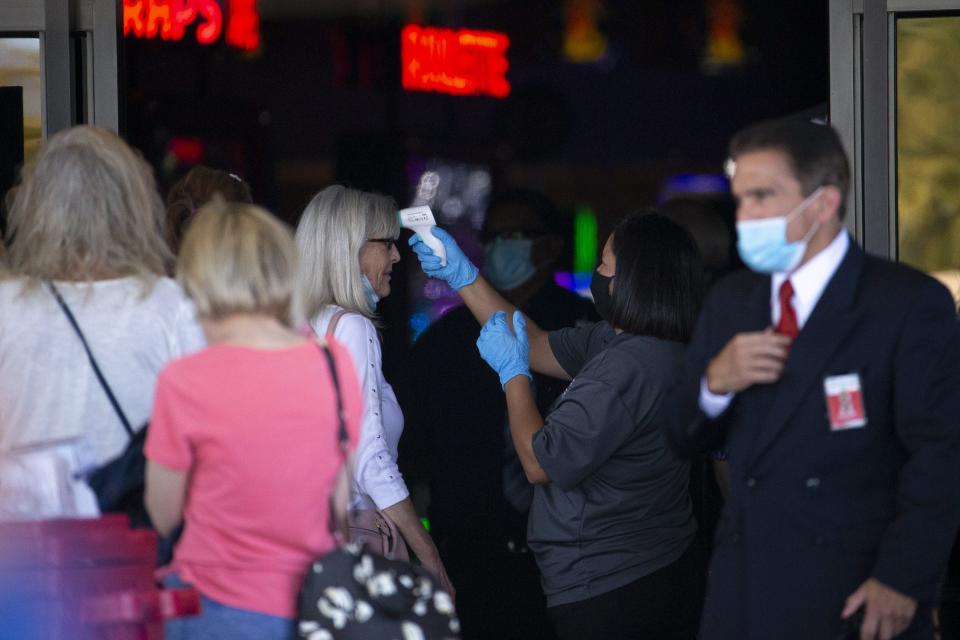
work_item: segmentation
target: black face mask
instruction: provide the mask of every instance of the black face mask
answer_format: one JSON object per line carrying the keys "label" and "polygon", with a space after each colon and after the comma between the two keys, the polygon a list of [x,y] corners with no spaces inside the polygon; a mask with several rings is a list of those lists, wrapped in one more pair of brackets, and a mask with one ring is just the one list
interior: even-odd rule
{"label": "black face mask", "polygon": [[612,306],[612,300],[610,292],[610,284],[613,278],[605,276],[594,270],[592,277],[590,289],[593,297],[596,310],[600,317],[608,322],[611,322]]}

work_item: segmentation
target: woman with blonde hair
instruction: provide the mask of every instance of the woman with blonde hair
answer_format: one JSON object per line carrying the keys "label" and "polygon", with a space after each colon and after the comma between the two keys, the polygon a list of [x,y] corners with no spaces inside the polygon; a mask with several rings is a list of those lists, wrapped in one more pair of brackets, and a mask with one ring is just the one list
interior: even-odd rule
{"label": "woman with blonde hair", "polygon": [[[165,362],[202,346],[203,338],[191,304],[174,281],[164,276],[172,259],[162,236],[163,207],[149,165],[113,132],[80,125],[53,135],[24,170],[22,184],[17,188],[8,219],[6,268],[0,278],[0,501],[0,517],[28,518],[98,514],[93,492],[77,477],[119,456],[131,439],[96,375],[77,331],[82,333],[118,405],[134,431],[142,426],[150,414],[155,378]],[[66,311],[74,316],[78,328],[72,327]]]}
{"label": "woman with blonde hair", "polygon": [[165,581],[170,586],[192,584],[204,597],[201,616],[168,622],[165,637],[171,640],[219,638],[268,640],[293,638],[297,591],[308,563],[335,546],[329,523],[329,496],[340,469],[338,393],[343,405],[344,425],[354,445],[362,410],[356,375],[346,349],[333,341],[318,343],[294,331],[299,323],[296,245],[288,228],[259,207],[216,200],[202,208],[186,232],[177,265],[177,278],[196,305],[209,347],[170,364],[160,373],[145,452],[148,459],[146,505],[156,528],[165,536],[183,520],[184,530]]}
{"label": "woman with blonde hair", "polygon": [[320,336],[331,335],[344,344],[350,352],[358,372],[364,407],[350,510],[353,533],[387,529],[390,547],[387,555],[404,558],[409,546],[426,568],[439,577],[443,590],[454,593],[436,547],[419,520],[397,465],[397,449],[403,426],[403,415],[393,390],[383,377],[380,339],[375,324],[377,303],[391,292],[392,267],[401,259],[396,244],[400,229],[396,204],[391,198],[334,185],[317,193],[304,210],[296,234],[301,260],[301,277],[305,298],[305,311],[315,333]]}

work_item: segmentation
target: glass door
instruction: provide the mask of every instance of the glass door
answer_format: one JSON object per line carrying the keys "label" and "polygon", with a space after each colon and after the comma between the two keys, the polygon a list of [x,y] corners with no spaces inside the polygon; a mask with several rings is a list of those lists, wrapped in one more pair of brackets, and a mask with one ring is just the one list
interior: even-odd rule
{"label": "glass door", "polygon": [[[21,166],[40,146],[42,134],[40,43],[39,37],[11,35],[0,35],[0,197],[4,197],[15,183]],[[0,234],[5,233],[4,216],[0,213]],[[0,212],[4,212],[7,204],[4,199],[0,204]]]}
{"label": "glass door", "polygon": [[16,128],[21,143],[22,155],[29,158],[40,145],[42,134],[40,40],[38,36],[28,37],[8,36],[0,35],[0,105],[4,117],[0,119],[0,125],[9,136],[8,128]]}
{"label": "glass door", "polygon": [[27,154],[35,142],[37,126],[44,137],[60,129],[79,123],[89,123],[117,130],[119,125],[118,56],[119,34],[118,17],[122,2],[112,0],[0,0],[0,86],[22,86],[24,117],[32,118],[25,125],[25,134],[30,131],[26,148]]}
{"label": "glass door", "polygon": [[0,234],[4,231],[4,216],[6,195],[17,180],[22,166],[39,147],[44,137],[73,124],[88,123],[119,130],[118,51],[118,14],[121,2],[112,0],[0,0]]}
{"label": "glass door", "polygon": [[830,0],[830,108],[831,120],[840,132],[853,163],[854,186],[848,204],[848,226],[867,251],[904,262],[939,277],[960,301],[960,123],[955,116],[960,110],[960,0]]}
{"label": "glass door", "polygon": [[960,300],[960,118],[960,64],[960,15],[897,16],[895,25],[896,207],[895,211],[897,256],[901,261],[933,274],[950,288],[956,299]]}

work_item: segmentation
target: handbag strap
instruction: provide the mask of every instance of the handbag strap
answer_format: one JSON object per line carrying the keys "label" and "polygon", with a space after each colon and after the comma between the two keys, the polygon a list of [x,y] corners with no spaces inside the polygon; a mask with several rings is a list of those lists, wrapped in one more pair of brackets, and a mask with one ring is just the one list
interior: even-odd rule
{"label": "handbag strap", "polygon": [[[344,406],[335,359],[327,343],[321,340],[315,341],[324,354],[330,374],[336,400],[338,425],[337,430],[337,448],[340,454],[343,471],[346,475],[345,481],[349,483],[353,476],[349,454],[349,436],[346,426]],[[338,494],[338,488],[335,484],[329,498],[329,505],[330,515],[328,521],[328,528],[335,538],[344,542],[349,539],[348,530],[348,514],[350,490],[347,488]],[[342,513],[342,517],[337,516]]]}
{"label": "handbag strap", "polygon": [[73,314],[52,281],[46,281],[46,283],[80,340],[96,376],[101,386],[105,392],[114,410],[131,440],[135,437],[134,433],[128,420],[100,369],[83,333]]}
{"label": "handbag strap", "polygon": [[346,464],[347,453],[349,448],[349,437],[346,426],[344,408],[335,360],[329,347],[325,342],[318,341],[317,343],[324,355],[329,369],[336,399],[338,424],[337,438],[339,450]]}
{"label": "handbag strap", "polygon": [[330,337],[334,336],[335,331],[341,318],[348,313],[347,310],[341,308],[334,313],[328,325],[328,327],[325,333],[326,337]]}

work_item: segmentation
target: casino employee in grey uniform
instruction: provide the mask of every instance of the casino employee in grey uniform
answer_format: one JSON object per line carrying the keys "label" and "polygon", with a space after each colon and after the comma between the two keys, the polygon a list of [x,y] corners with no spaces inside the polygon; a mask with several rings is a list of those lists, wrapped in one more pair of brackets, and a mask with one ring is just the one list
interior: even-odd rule
{"label": "casino employee in grey uniform", "polygon": [[[528,480],[535,485],[527,536],[542,575],[549,616],[560,640],[683,639],[694,637],[699,604],[696,573],[689,550],[696,528],[688,493],[688,466],[670,454],[657,416],[666,383],[676,375],[699,303],[701,267],[694,241],[680,226],[659,215],[634,215],[621,222],[607,241],[592,286],[599,315],[607,320],[587,326],[547,332],[525,317],[488,284],[447,233],[434,229],[448,253],[445,266],[416,235],[410,240],[426,274],[448,281],[483,326],[477,343],[482,357],[496,370],[504,388],[512,440]],[[572,382],[544,419],[539,413],[530,384],[530,369]]]}
{"label": "casino employee in grey uniform", "polygon": [[797,119],[759,123],[737,134],[731,143],[732,189],[738,200],[738,251],[750,269],[727,278],[710,290],[687,353],[682,378],[669,394],[666,413],[671,445],[685,454],[709,446],[725,435],[730,452],[731,491],[716,534],[701,631],[703,639],[933,638],[931,611],[960,516],[960,353],[957,322],[950,293],[933,279],[910,268],[864,254],[840,223],[849,181],[848,160],[834,130]]}

